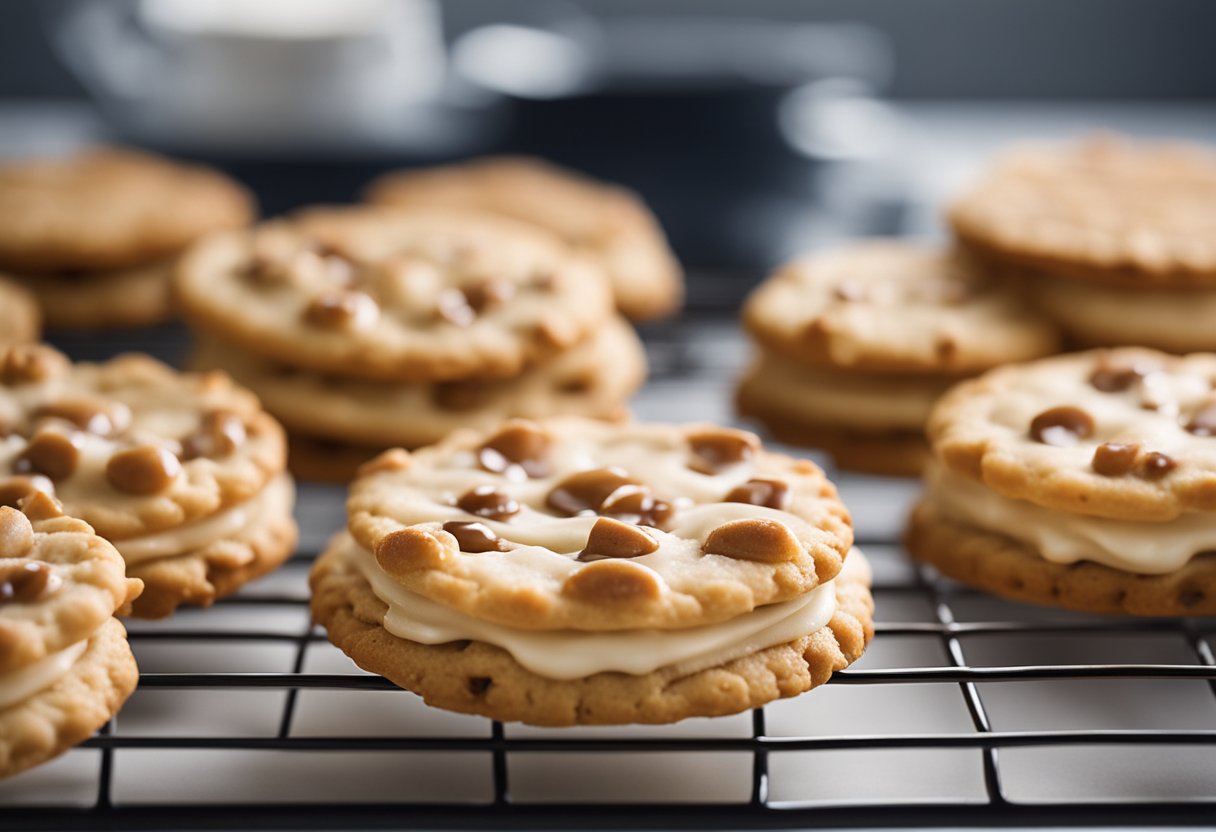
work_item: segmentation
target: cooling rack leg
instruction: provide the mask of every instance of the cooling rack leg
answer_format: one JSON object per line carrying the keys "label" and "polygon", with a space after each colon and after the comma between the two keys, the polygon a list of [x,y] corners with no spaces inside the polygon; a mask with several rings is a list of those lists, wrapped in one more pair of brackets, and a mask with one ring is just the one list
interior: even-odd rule
{"label": "cooling rack leg", "polygon": [[[755,806],[763,806],[767,803],[768,795],[768,751],[756,750],[753,756],[752,778],[750,803]],[[763,708],[757,708],[752,711],[752,736],[754,740],[758,740],[766,736],[765,714]]]}
{"label": "cooling rack leg", "polygon": [[501,722],[494,720],[492,724],[492,738],[496,744],[493,756],[494,799],[495,805],[508,805],[509,797],[506,753],[501,744],[504,739],[504,728]]}

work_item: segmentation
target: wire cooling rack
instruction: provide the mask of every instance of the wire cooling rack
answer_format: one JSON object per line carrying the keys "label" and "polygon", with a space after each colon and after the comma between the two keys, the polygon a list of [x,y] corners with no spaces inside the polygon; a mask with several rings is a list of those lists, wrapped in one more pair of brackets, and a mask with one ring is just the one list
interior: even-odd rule
{"label": "wire cooling rack", "polygon": [[[143,671],[139,689],[118,719],[60,761],[0,784],[0,828],[42,828],[675,827],[682,828],[925,825],[1211,824],[1216,818],[1216,619],[1139,620],[1092,617],[1007,603],[976,593],[908,563],[897,544],[903,514],[916,489],[913,483],[840,475],[837,479],[876,572],[877,638],[864,659],[817,691],[735,717],[637,729],[529,729],[427,709],[412,695],[350,666],[307,621],[306,570],[327,536],[341,524],[341,490],[307,486],[301,491],[302,550],[278,573],[205,611],[183,613],[166,622],[133,622],[130,637]],[[699,322],[649,334],[655,377],[636,407],[643,418],[728,420],[728,388],[746,350],[729,323]],[[162,354],[178,341],[159,339]]]}

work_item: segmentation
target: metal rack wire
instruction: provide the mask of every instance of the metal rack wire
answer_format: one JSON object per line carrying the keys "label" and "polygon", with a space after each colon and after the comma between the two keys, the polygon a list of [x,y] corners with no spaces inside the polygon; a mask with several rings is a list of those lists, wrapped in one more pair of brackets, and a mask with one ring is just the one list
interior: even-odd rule
{"label": "metal rack wire", "polygon": [[[1037,620],[1002,618],[997,605],[990,620],[970,621],[955,614],[960,601],[980,602],[982,597],[923,568],[905,569],[896,578],[879,578],[877,640],[911,637],[934,640],[945,653],[945,664],[852,669],[836,673],[830,685],[870,687],[925,685],[957,690],[972,730],[783,735],[769,731],[765,708],[752,711],[749,736],[620,737],[616,736],[514,735],[494,721],[484,736],[384,735],[354,736],[297,736],[292,730],[303,691],[338,691],[354,705],[367,692],[397,690],[376,676],[305,672],[307,651],[326,637],[310,624],[292,632],[255,625],[232,631],[168,622],[157,628],[138,628],[130,635],[137,652],[146,645],[277,643],[293,650],[288,672],[147,672],[141,677],[140,690],[285,691],[276,729],[260,736],[123,732],[121,716],[84,746],[99,752],[96,797],[86,806],[0,807],[0,828],[361,828],[578,827],[765,828],[809,826],[961,825],[1210,824],[1216,819],[1216,794],[1204,792],[1123,802],[1077,796],[1047,802],[1022,800],[1010,794],[1001,758],[1013,748],[1199,748],[1216,756],[1216,726],[1161,730],[1122,728],[1002,730],[995,726],[985,702],[985,686],[1001,683],[1053,683],[1071,680],[1170,680],[1202,683],[1216,697],[1215,619],[1144,620],[1086,617]],[[139,805],[113,799],[115,758],[134,750],[272,752],[284,753],[371,752],[461,753],[489,755],[493,790],[488,800],[432,803],[207,804]],[[731,803],[584,804],[538,803],[514,799],[509,759],[531,751],[557,755],[686,752],[702,755],[751,755],[749,798]],[[792,801],[773,798],[769,766],[782,754],[851,750],[884,753],[912,749],[973,749],[982,768],[982,800]],[[964,644],[968,638],[1066,637],[1079,635],[1133,637],[1141,635],[1174,636],[1186,643],[1190,657],[1178,663],[977,664],[969,660]],[[709,351],[689,350],[685,341],[653,345],[658,379],[683,384],[702,376],[721,386],[721,367],[707,366]],[[306,595],[253,588],[217,605],[230,610],[251,606],[306,613]],[[902,598],[921,602],[930,613],[910,621],[884,620],[882,599]],[[896,551],[892,524],[860,544]],[[305,547],[288,566],[302,571],[316,554],[318,536]]]}

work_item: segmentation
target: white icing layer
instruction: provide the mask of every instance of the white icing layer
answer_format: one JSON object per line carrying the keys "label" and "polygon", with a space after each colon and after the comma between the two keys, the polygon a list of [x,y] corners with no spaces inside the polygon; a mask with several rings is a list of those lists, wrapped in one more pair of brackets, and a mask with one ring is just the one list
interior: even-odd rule
{"label": "white icing layer", "polygon": [[1089,561],[1136,574],[1162,574],[1177,571],[1199,552],[1216,550],[1216,515],[1205,513],[1188,513],[1167,522],[1120,521],[1052,510],[1023,501],[1006,498],[978,483],[935,464],[926,475],[927,497],[943,516],[986,530],[994,531],[1029,545],[1048,561],[1065,564]]}
{"label": "white icing layer", "polygon": [[290,511],[294,497],[294,484],[288,475],[282,473],[251,499],[198,521],[165,531],[113,542],[128,564],[138,563],[158,558],[182,554],[199,549],[216,541],[237,536],[266,516],[280,516]]}
{"label": "white icing layer", "polygon": [[0,710],[19,703],[54,684],[66,673],[85,651],[88,645],[87,640],[79,642],[23,668],[0,677]]}
{"label": "white icing layer", "polygon": [[[386,630],[399,638],[430,645],[466,640],[486,642],[507,651],[521,666],[543,677],[559,680],[582,678],[601,672],[619,672],[638,675],[673,666],[681,673],[692,673],[814,632],[827,625],[836,609],[836,594],[832,581],[799,598],[761,608],[718,624],[674,630],[639,630],[604,632],[522,630],[490,623],[456,611],[409,591],[383,573],[373,555],[346,535],[341,544],[369,582],[375,594],[389,607],[383,623]],[[855,568],[861,557],[846,559],[845,569]]]}

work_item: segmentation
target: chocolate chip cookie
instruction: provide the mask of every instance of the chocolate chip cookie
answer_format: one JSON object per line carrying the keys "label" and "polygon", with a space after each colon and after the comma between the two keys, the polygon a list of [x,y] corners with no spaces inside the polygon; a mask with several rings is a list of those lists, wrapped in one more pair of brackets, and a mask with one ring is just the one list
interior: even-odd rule
{"label": "chocolate chip cookie", "polygon": [[285,472],[285,442],[281,427],[261,409],[255,397],[221,374],[183,375],[145,356],[127,355],[102,364],[71,364],[64,356],[45,346],[0,348],[0,505],[16,505],[36,494],[52,495],[69,515],[83,519],[114,544],[125,559],[129,575],[144,580],[147,590],[134,606],[135,615],[156,617],[170,614],[181,603],[205,604],[279,565],[290,553],[297,535],[292,517],[293,485]]}
{"label": "chocolate chip cookie", "polygon": [[123,557],[83,521],[63,516],[56,501],[40,492],[23,501],[24,511],[0,506],[0,777],[7,777],[51,759],[88,738],[115,714],[134,689],[138,672],[122,626],[113,615],[128,608],[141,591],[141,582],[125,577]]}
{"label": "chocolate chip cookie", "polygon": [[1216,613],[1216,402],[1216,355],[1200,354],[1178,357],[1144,349],[1125,348],[1073,354],[999,369],[956,387],[939,402],[927,426],[936,460],[927,479],[927,493],[911,518],[907,542],[912,555],[969,584],[1015,598],[1094,612],[1146,615],[1199,615]]}
{"label": "chocolate chip cookie", "polygon": [[670,315],[679,308],[683,295],[683,275],[656,219],[638,196],[620,187],[608,185],[537,159],[517,157],[494,157],[443,167],[386,174],[369,185],[367,196],[371,202],[415,208],[446,208],[482,210],[528,222],[552,231],[593,258],[610,277],[618,310],[633,320],[647,320]]}
{"label": "chocolate chip cookie", "polygon": [[859,657],[873,632],[869,568],[852,545],[851,523],[832,486],[815,465],[766,452],[752,433],[710,426],[614,425],[571,419],[509,422],[492,432],[461,431],[429,449],[388,452],[364,467],[350,494],[348,531],[336,537],[312,571],[313,616],[357,663],[448,709],[543,725],[657,723],[736,712],[812,688]]}

